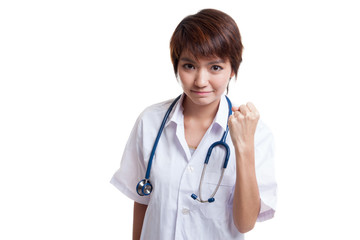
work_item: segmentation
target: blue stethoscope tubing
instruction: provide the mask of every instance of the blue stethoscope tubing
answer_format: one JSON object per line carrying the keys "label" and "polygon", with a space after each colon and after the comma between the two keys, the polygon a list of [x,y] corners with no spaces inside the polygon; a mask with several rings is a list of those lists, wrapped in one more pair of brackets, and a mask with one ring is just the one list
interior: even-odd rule
{"label": "blue stethoscope tubing", "polygon": [[[204,162],[204,166],[201,177],[199,187],[199,197],[193,193],[191,196],[193,199],[203,203],[208,202],[210,203],[215,201],[214,197],[221,183],[226,167],[227,167],[230,155],[230,148],[226,142],[226,138],[228,134],[229,130],[228,123],[226,129],[220,141],[214,142],[209,148]],[[202,182],[212,151],[216,146],[221,146],[225,148],[226,153],[221,175],[219,179],[218,183],[214,191],[211,195],[206,201],[201,198],[201,192]],[[151,194],[153,188],[149,180],[152,163],[158,143],[165,125],[170,114],[173,108],[182,95],[179,95],[172,103],[168,109],[164,117],[156,138],[149,158],[145,179],[143,179],[138,183],[136,187],[137,193],[141,196],[146,196]],[[232,113],[232,106],[231,102],[227,96],[225,96],[228,104],[229,110],[228,119]]]}
{"label": "blue stethoscope tubing", "polygon": [[172,103],[166,113],[164,117],[161,125],[154,143],[149,159],[146,173],[145,178],[138,183],[136,188],[137,192],[140,196],[146,196],[151,194],[153,188],[149,180],[152,163],[159,140],[167,120],[174,106],[179,99],[180,99],[181,95],[179,95]]}

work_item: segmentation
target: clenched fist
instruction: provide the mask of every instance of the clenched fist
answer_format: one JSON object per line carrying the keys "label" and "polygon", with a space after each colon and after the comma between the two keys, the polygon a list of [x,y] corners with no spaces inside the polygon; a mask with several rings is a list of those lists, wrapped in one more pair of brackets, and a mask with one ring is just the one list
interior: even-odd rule
{"label": "clenched fist", "polygon": [[229,122],[228,122],[231,138],[235,148],[236,147],[245,148],[249,146],[253,146],[254,142],[254,138],[255,132],[260,115],[253,103],[249,102],[245,105],[242,105],[238,107],[232,107],[233,113],[229,118]]}

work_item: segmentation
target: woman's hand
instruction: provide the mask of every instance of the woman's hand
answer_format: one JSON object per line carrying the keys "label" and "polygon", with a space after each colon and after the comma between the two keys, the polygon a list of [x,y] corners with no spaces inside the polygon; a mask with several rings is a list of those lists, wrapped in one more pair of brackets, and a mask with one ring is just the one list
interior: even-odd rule
{"label": "woman's hand", "polygon": [[253,103],[249,102],[245,105],[242,105],[238,107],[232,107],[233,113],[229,118],[229,127],[231,138],[235,148],[237,148],[240,150],[246,149],[248,147],[253,147],[254,142],[254,138],[255,132],[260,115]]}

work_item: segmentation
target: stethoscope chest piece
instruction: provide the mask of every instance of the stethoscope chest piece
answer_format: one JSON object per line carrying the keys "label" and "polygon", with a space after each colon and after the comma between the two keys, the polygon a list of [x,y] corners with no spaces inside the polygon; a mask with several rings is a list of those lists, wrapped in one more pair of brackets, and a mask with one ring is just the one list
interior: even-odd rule
{"label": "stethoscope chest piece", "polygon": [[140,181],[137,185],[137,193],[141,196],[145,196],[150,195],[150,192],[151,194],[153,188],[151,184],[148,179],[144,179]]}

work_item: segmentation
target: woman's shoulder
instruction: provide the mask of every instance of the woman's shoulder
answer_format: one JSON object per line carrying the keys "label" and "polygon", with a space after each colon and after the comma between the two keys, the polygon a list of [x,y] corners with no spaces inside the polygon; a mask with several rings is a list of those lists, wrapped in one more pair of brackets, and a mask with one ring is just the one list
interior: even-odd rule
{"label": "woman's shoulder", "polygon": [[165,113],[173,101],[175,99],[170,99],[168,100],[153,104],[147,107],[142,111],[141,115],[144,117],[146,117],[150,115],[157,115],[162,113],[166,114]]}
{"label": "woman's shoulder", "polygon": [[269,143],[274,141],[272,132],[268,125],[260,118],[258,122],[257,127],[255,133],[255,145],[258,145],[266,142],[270,142]]}
{"label": "woman's shoulder", "polygon": [[260,118],[257,125],[257,130],[269,132],[271,132],[271,131],[268,125]]}
{"label": "woman's shoulder", "polygon": [[143,123],[161,123],[162,120],[166,112],[170,106],[174,99],[170,99],[157,103],[153,104],[145,108],[141,113],[138,119],[139,120]]}

